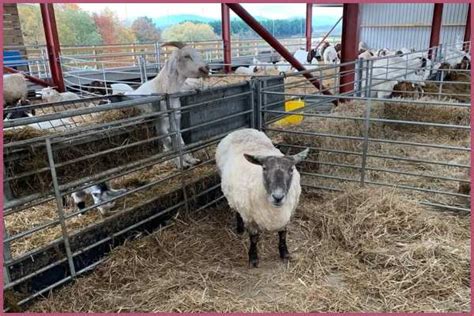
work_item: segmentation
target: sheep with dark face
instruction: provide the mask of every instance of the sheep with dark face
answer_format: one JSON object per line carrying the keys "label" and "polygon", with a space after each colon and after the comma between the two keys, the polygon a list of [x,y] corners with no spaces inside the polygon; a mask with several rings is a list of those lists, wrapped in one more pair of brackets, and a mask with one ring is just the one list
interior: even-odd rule
{"label": "sheep with dark face", "polygon": [[288,260],[290,256],[286,243],[286,227],[298,204],[301,192],[300,175],[294,166],[305,159],[309,150],[307,149],[300,153],[293,156],[284,156],[279,149],[274,147],[270,139],[262,132],[252,129],[243,129],[232,132],[219,143],[216,153],[216,162],[221,179],[221,188],[231,208],[237,212],[237,233],[243,233],[245,227],[250,235],[249,263],[250,267],[257,267],[259,262],[257,247],[259,236],[262,231],[278,232],[279,238],[279,251],[281,260]]}

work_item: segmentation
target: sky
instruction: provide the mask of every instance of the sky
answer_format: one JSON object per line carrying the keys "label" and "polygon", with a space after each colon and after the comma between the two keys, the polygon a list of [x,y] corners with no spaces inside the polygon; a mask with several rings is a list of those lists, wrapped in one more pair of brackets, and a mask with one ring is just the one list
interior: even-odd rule
{"label": "sky", "polygon": [[[181,14],[190,14],[199,15],[211,18],[219,19],[221,14],[219,3],[214,4],[210,3],[204,4],[191,4],[183,3],[179,4],[173,3],[146,4],[142,3],[121,4],[105,3],[79,3],[78,5],[86,11],[95,12],[99,12],[108,7],[117,13],[120,18],[125,19],[129,19],[141,16],[156,17]],[[302,3],[290,4],[281,4],[257,3],[255,4],[242,4],[243,7],[249,11],[252,15],[264,17],[272,19],[283,19],[293,17],[304,17],[306,10],[306,4]],[[313,10],[313,15],[320,14],[335,16],[340,16],[342,12],[341,8],[324,7],[315,7]]]}

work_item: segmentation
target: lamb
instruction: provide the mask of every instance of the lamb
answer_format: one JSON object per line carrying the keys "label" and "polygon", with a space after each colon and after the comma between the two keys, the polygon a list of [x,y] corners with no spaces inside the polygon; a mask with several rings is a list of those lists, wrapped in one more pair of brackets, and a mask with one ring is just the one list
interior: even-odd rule
{"label": "lamb", "polygon": [[43,101],[47,103],[59,102],[80,99],[80,97],[76,94],[72,92],[66,92],[60,93],[54,89],[50,87],[46,88],[43,88],[40,92]]}
{"label": "lamb", "polygon": [[[36,128],[34,129],[43,130],[52,129],[62,131],[74,126],[72,122],[68,119],[54,119],[56,120],[45,121],[18,126],[14,128],[17,129],[27,127]],[[9,110],[7,114],[4,114],[4,121],[8,121],[22,118],[26,118],[35,116],[36,114],[34,109],[29,109],[15,108],[14,110]],[[28,100],[20,100],[16,107],[27,106],[31,104]],[[4,130],[8,130],[13,129],[10,127],[8,128],[4,128]]]}
{"label": "lamb", "polygon": [[258,70],[257,66],[252,66],[254,65],[247,67],[242,66],[237,68],[234,72],[235,74],[246,75],[250,76],[255,74]]}
{"label": "lamb", "polygon": [[405,81],[401,81],[396,84],[393,88],[393,93],[389,96],[392,98],[407,98],[414,99],[423,97],[424,93],[424,91],[421,85],[414,83]]}
{"label": "lamb", "polygon": [[371,52],[367,50],[363,52],[358,55],[358,58],[365,59],[363,60],[368,60],[374,58],[374,54]]}
{"label": "lamb", "polygon": [[112,94],[126,94],[134,91],[134,89],[130,86],[127,84],[119,83],[117,84],[111,84],[112,92]]}
{"label": "lamb", "polygon": [[360,55],[362,53],[369,50],[369,48],[367,44],[365,42],[361,41],[360,40],[358,48],[359,52]]}
{"label": "lamb", "polygon": [[[210,69],[208,65],[203,61],[199,52],[195,49],[180,42],[168,42],[161,45],[164,46],[172,46],[177,48],[166,62],[157,76],[153,79],[144,83],[134,91],[125,92],[125,95],[144,95],[165,93],[170,94],[180,92],[187,78],[197,78],[208,77]],[[163,135],[168,134],[170,127],[170,118],[166,115],[160,117],[160,122],[154,126],[158,134]],[[191,154],[185,154],[183,157],[184,162],[182,167],[187,167],[199,163],[199,160],[194,158]],[[168,151],[172,149],[172,142],[170,136],[166,136],[163,140],[164,151]],[[137,107],[144,113],[150,113],[154,112],[152,104],[145,104]],[[172,121],[175,124],[176,128],[180,128],[181,120],[181,114],[178,110],[173,116]],[[171,109],[180,109],[180,102],[179,98],[170,98],[170,105]],[[163,100],[160,105],[160,111],[167,111],[166,104]],[[174,159],[175,164],[180,165],[179,157]],[[184,147],[184,142],[180,136],[179,140]]]}
{"label": "lamb", "polygon": [[[418,83],[421,85],[425,84],[420,81],[428,79],[429,71],[426,71],[428,60],[423,57],[416,57],[406,60],[402,57],[390,57],[392,58],[376,60],[373,62],[372,85],[372,91],[370,97],[386,98],[390,96],[394,87],[398,82],[399,80],[403,80]],[[364,70],[362,77],[362,89],[365,89],[365,81],[366,73]]]}
{"label": "lamb", "polygon": [[23,75],[18,73],[19,74],[7,74],[3,75],[3,105],[6,106],[16,104],[20,100],[25,100],[28,93],[26,80]]}
{"label": "lamb", "polygon": [[298,204],[301,192],[300,175],[294,166],[304,160],[308,154],[309,148],[293,156],[284,156],[279,149],[274,147],[270,139],[262,132],[252,129],[241,129],[228,134],[219,144],[216,151],[216,162],[221,179],[221,189],[229,204],[230,208],[236,211],[237,231],[241,235],[246,227],[250,237],[249,262],[249,267],[258,267],[259,261],[257,247],[259,236],[262,231],[278,231],[279,239],[279,252],[281,260],[288,261],[290,257],[286,243],[286,227]]}
{"label": "lamb", "polygon": [[[106,182],[102,182],[97,184],[78,191],[72,193],[71,196],[73,200],[76,207],[80,210],[86,209],[85,201],[88,193],[92,196],[95,205],[105,202],[126,192],[126,189],[120,189],[116,190],[111,188]],[[115,202],[114,201],[98,206],[99,213],[104,216],[108,215],[111,208],[115,206]],[[64,200],[63,199],[63,204],[66,204]],[[82,214],[77,215],[81,216]]]}

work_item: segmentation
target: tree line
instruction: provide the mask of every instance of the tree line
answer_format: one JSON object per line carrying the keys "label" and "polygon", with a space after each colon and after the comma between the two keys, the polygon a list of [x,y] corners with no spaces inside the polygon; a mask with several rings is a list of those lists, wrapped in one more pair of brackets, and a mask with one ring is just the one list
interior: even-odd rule
{"label": "tree line", "polygon": [[[116,13],[107,8],[99,13],[89,13],[83,10],[76,4],[55,4],[55,9],[59,38],[61,45],[89,45],[138,43],[175,40],[186,41],[196,41],[220,39],[221,33],[221,21],[217,20],[207,23],[192,21],[186,21],[166,28],[162,30],[156,26],[151,18],[145,17],[138,17],[130,25],[120,20]],[[18,4],[19,13],[25,45],[39,45],[45,43],[39,4]],[[276,37],[304,36],[305,18],[295,18],[287,20],[280,19],[274,20],[263,19],[259,22]],[[231,22],[231,32],[233,36],[240,38],[257,38],[256,33],[251,30],[247,24],[240,20],[234,18]]]}

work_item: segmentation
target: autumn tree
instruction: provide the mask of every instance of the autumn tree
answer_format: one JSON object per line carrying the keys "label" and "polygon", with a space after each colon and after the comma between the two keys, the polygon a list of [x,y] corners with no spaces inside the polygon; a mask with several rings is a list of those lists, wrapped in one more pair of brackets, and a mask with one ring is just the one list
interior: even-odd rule
{"label": "autumn tree", "polygon": [[93,17],[98,30],[103,40],[104,44],[113,44],[129,43],[137,41],[135,35],[131,29],[122,24],[117,15],[112,11],[108,7],[98,14],[94,12]]}
{"label": "autumn tree", "polygon": [[133,32],[140,43],[149,42],[155,42],[160,40],[161,30],[154,24],[152,19],[147,17],[140,17],[135,19],[131,27]]}
{"label": "autumn tree", "polygon": [[217,36],[213,29],[210,25],[201,23],[184,22],[180,24],[169,27],[165,29],[162,35],[163,39],[167,41],[184,41],[182,42],[191,41],[200,41],[213,40],[217,39]]}
{"label": "autumn tree", "polygon": [[55,13],[57,21],[59,38],[62,45],[96,45],[102,43],[102,38],[91,16],[86,12],[80,9],[77,4],[62,4],[60,5],[55,5]]}
{"label": "autumn tree", "polygon": [[39,45],[45,43],[45,39],[39,5],[35,4],[18,4],[18,8],[23,37],[25,45]]}

